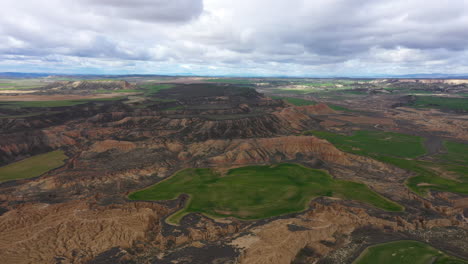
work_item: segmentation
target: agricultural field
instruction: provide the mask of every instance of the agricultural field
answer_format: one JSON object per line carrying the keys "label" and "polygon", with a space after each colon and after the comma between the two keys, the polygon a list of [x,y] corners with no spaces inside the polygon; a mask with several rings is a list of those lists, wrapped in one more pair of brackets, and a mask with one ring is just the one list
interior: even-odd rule
{"label": "agricultural field", "polygon": [[208,82],[213,83],[220,83],[237,84],[252,84],[258,82],[258,80],[242,79],[229,79],[225,78],[227,79],[207,79],[204,81]]}
{"label": "agricultural field", "polygon": [[426,151],[423,145],[423,138],[415,136],[389,132],[375,131],[358,131],[349,136],[343,135],[322,131],[313,131],[304,133],[307,135],[313,135],[327,140],[344,151],[366,156],[382,155],[407,158],[414,158],[425,154]]}
{"label": "agricultural field", "polygon": [[299,98],[287,97],[275,96],[270,97],[273,99],[280,99],[286,101],[286,102],[296,106],[302,106],[311,105],[315,105],[316,103],[316,102],[309,100]]}
{"label": "agricultural field", "polygon": [[11,164],[1,167],[0,168],[0,182],[21,179],[31,178],[39,176],[49,171],[62,166],[67,158],[63,151],[53,151],[47,153],[34,156]]}
{"label": "agricultural field", "polygon": [[52,107],[63,107],[89,103],[90,102],[98,102],[113,101],[122,100],[126,98],[125,96],[118,96],[120,97],[100,98],[81,99],[73,100],[66,100],[44,101],[0,101],[0,108],[9,108],[11,109],[31,107],[31,108]]}
{"label": "agricultural field", "polygon": [[412,107],[419,108],[434,108],[443,110],[466,111],[468,111],[468,98],[458,98],[446,97],[424,96],[416,96],[416,100],[410,104]]}
{"label": "agricultural field", "polygon": [[[467,173],[466,167],[460,166],[451,166],[416,160],[412,160],[383,156],[375,158],[381,161],[415,173],[416,173],[416,176],[412,177],[407,180],[406,185],[413,191],[418,194],[425,195],[428,190],[435,190],[458,193],[464,194],[468,194],[468,178],[466,177]],[[445,170],[446,172],[454,174],[455,179],[444,177],[442,177],[440,173],[433,169]]]}
{"label": "agricultural field", "polygon": [[80,104],[84,104],[88,102],[87,101],[69,100],[62,100],[60,101],[14,101],[0,102],[0,108],[13,108],[34,107],[57,107],[72,106]]}
{"label": "agricultural field", "polygon": [[144,190],[135,192],[129,195],[130,200],[169,200],[177,198],[182,193],[190,195],[190,199],[185,208],[170,217],[167,222],[178,223],[185,214],[192,212],[198,212],[214,217],[235,217],[241,219],[259,219],[291,213],[305,210],[310,200],[320,196],[327,196],[360,201],[388,211],[402,211],[402,207],[372,191],[366,185],[354,182],[333,179],[329,174],[324,171],[308,168],[300,165],[287,163],[270,166],[251,166],[233,169],[229,170],[224,176],[210,169],[188,169],[178,172],[170,178]]}
{"label": "agricultural field", "polygon": [[41,79],[0,79],[0,91],[3,90],[14,90],[31,89],[38,88],[45,85],[46,83]]}
{"label": "agricultural field", "polygon": [[172,84],[142,84],[138,87],[146,90],[145,95],[151,95],[156,93],[162,90],[167,89],[174,87],[174,85]]}
{"label": "agricultural field", "polygon": [[468,261],[467,261],[450,256],[428,245],[417,241],[396,241],[372,246],[366,249],[357,260],[352,263],[355,264],[396,264],[394,263],[403,264],[429,264],[427,263],[436,264],[468,264]]}
{"label": "agricultural field", "polygon": [[468,144],[465,144],[446,140],[445,142],[443,143],[447,153],[441,154],[437,157],[441,159],[441,160],[453,163],[466,164],[468,164]]}
{"label": "agricultural field", "polygon": [[144,90],[130,89],[123,89],[119,90],[99,90],[93,91],[98,94],[113,93],[142,93],[143,91]]}
{"label": "agricultural field", "polygon": [[[358,131],[349,136],[322,131],[312,131],[307,133],[327,140],[343,151],[360,155],[367,156],[412,172],[416,173],[416,176],[409,178],[406,183],[411,190],[421,195],[425,195],[428,190],[437,190],[464,194],[468,194],[468,167],[457,165],[457,162],[466,158],[466,145],[449,142],[444,142],[447,147],[447,154],[440,155],[441,162],[429,162],[415,159],[426,153],[423,143],[423,138],[415,136],[389,132],[371,131]],[[436,171],[444,171],[452,175],[452,178],[443,177]]]}
{"label": "agricultural field", "polygon": [[356,111],[342,106],[331,104],[327,104],[330,108],[336,111],[349,112],[356,112]]}

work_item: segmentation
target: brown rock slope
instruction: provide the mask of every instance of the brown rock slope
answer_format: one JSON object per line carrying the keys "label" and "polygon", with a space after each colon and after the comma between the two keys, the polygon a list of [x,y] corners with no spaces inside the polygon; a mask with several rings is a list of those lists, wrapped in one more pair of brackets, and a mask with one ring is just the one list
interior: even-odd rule
{"label": "brown rock slope", "polygon": [[2,263],[28,264],[45,263],[55,263],[61,259],[65,260],[69,263],[82,263],[103,251],[115,246],[130,247],[137,240],[144,240],[150,227],[154,229],[158,219],[168,213],[168,209],[160,205],[148,203],[129,203],[121,205],[103,206],[95,206],[82,202],[55,204],[56,205],[44,204],[25,205],[20,208],[6,213],[0,216],[0,228],[2,232],[0,239],[0,254]]}
{"label": "brown rock slope", "polygon": [[[276,220],[261,226],[251,229],[249,234],[237,237],[230,243],[242,249],[243,253],[239,261],[242,264],[290,264],[295,258],[299,250],[306,247],[312,249],[315,254],[315,259],[310,259],[311,264],[318,260],[332,251],[337,243],[346,244],[352,241],[338,241],[338,237],[346,237],[359,228],[373,226],[371,227],[390,232],[397,232],[415,230],[421,228],[421,224],[418,220],[410,222],[394,217],[384,219],[370,215],[363,209],[345,207],[337,204],[329,206],[325,206],[318,203],[314,203],[315,209],[295,218],[283,219]],[[466,227],[466,223],[445,219],[443,220],[432,220],[425,222],[425,228],[455,226]]]}
{"label": "brown rock slope", "polygon": [[[210,140],[203,142],[189,145],[187,152],[195,159],[207,158],[207,162],[214,165],[234,165],[263,164],[300,159],[304,161],[310,161],[317,159],[327,162],[350,166],[351,162],[349,156],[337,149],[327,141],[311,136],[287,136],[281,137],[237,140]],[[209,153],[222,153],[211,157],[205,156]],[[183,153],[184,156],[188,155]]]}

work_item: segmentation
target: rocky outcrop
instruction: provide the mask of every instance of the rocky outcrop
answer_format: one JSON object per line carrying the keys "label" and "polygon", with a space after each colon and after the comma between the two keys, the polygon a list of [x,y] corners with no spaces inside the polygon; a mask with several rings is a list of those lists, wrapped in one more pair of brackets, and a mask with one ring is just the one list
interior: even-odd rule
{"label": "rocky outcrop", "polygon": [[123,152],[127,152],[135,148],[136,148],[136,144],[126,141],[106,140],[102,141],[100,141],[93,144],[90,149],[89,151],[94,152],[100,153],[103,152],[110,150],[118,150]]}
{"label": "rocky outcrop", "polygon": [[[395,218],[382,219],[369,215],[364,209],[352,208],[347,208],[338,204],[327,206],[317,203],[313,203],[314,210],[308,212],[300,217],[276,220],[264,225],[252,229],[248,234],[237,237],[231,243],[242,250],[243,254],[239,261],[240,264],[290,264],[295,258],[297,254],[301,249],[306,248],[312,249],[317,258],[308,260],[312,263],[335,249],[334,246],[338,241],[337,234],[341,237],[349,236],[353,231],[362,227],[371,227],[381,230],[385,230],[389,232],[394,232],[414,230],[422,227],[416,222],[414,223]],[[437,226],[438,227],[455,226],[452,221],[446,219],[442,219],[437,221],[433,220],[430,228]],[[351,241],[339,241],[342,243],[348,243]]]}
{"label": "rocky outcrop", "polygon": [[108,90],[134,89],[136,86],[131,84],[126,81],[118,80],[89,80],[85,81],[64,81],[51,83],[41,89],[48,92],[55,91],[55,92],[60,91],[85,91]]}
{"label": "rocky outcrop", "polygon": [[7,137],[0,137],[0,165],[13,161],[21,157],[28,157],[28,156],[45,152],[65,146],[72,146],[77,144],[76,140],[70,135],[66,133],[61,133],[61,127],[56,127],[53,129],[40,131],[22,132],[23,133],[8,134]]}
{"label": "rocky outcrop", "polygon": [[[237,140],[209,140],[205,142],[196,143],[189,145],[186,152],[183,152],[178,156],[183,159],[191,158],[195,160],[203,160],[212,165],[232,165],[230,166],[253,164],[265,164],[300,159],[304,161],[317,159],[334,164],[350,165],[351,161],[348,155],[337,149],[327,141],[311,136],[287,136],[285,137],[266,138]],[[214,155],[209,153],[221,153]]]}

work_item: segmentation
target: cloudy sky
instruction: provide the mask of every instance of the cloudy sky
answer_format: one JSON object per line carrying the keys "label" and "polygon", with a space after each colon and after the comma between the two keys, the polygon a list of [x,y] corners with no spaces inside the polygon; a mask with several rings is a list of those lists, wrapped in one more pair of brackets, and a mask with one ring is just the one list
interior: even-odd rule
{"label": "cloudy sky", "polygon": [[254,76],[280,75],[301,76],[369,76],[379,74],[442,73],[468,73],[468,0],[212,0],[2,0],[0,11],[0,71],[114,74],[138,73],[145,74],[249,75]]}

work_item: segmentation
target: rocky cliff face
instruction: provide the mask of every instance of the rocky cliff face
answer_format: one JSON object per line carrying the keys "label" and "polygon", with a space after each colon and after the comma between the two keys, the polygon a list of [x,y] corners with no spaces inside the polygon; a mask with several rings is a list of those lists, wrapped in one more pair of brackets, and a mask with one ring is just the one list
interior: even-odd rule
{"label": "rocky cliff face", "polygon": [[[384,219],[369,215],[365,210],[356,208],[351,209],[338,205],[326,206],[316,203],[313,205],[314,210],[308,212],[300,217],[291,219],[279,219],[259,227],[253,228],[249,234],[237,237],[231,243],[242,249],[242,254],[239,259],[239,263],[251,264],[289,264],[294,260],[301,249],[307,248],[313,252],[313,255],[309,256],[308,261],[311,263],[318,261],[337,247],[341,247],[350,243],[349,236],[355,231],[361,228],[370,227],[380,230],[385,230],[390,233],[394,232],[416,230],[420,228],[419,222],[407,222],[403,220],[395,218],[390,218]],[[447,221],[432,221],[431,225],[439,227],[450,226],[466,226],[466,224],[459,222]],[[339,263],[345,263],[343,259],[338,259]],[[346,260],[347,263],[353,260]]]}
{"label": "rocky cliff face", "polygon": [[[204,142],[192,144],[188,146],[187,151],[182,152],[178,155],[183,159],[192,158],[196,160],[201,160],[212,165],[237,165],[260,164],[266,164],[279,162],[299,160],[306,161],[312,161],[316,159],[326,162],[344,165],[350,165],[351,161],[347,155],[337,149],[327,141],[311,136],[288,136],[286,137],[281,137],[239,140],[209,140]],[[212,153],[209,157],[206,155]]]}
{"label": "rocky cliff face", "polygon": [[116,80],[88,80],[86,81],[65,81],[55,82],[47,85],[40,90],[48,93],[55,92],[53,93],[62,92],[87,91],[108,90],[112,90],[133,89],[137,87],[131,84],[126,81]]}

